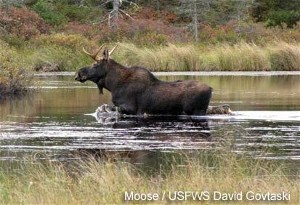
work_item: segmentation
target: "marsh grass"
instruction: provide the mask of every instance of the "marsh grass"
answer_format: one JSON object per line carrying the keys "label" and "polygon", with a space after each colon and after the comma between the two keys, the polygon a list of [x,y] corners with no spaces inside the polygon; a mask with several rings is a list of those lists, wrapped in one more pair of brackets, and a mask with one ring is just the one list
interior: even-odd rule
{"label": "marsh grass", "polygon": [[82,52],[83,47],[91,49],[96,49],[96,45],[94,41],[91,41],[84,37],[80,35],[76,34],[65,34],[59,33],[55,34],[47,35],[42,35],[35,39],[30,42],[30,45],[34,48],[30,56],[35,68],[46,64],[51,65],[57,65],[60,71],[69,71],[76,70],[81,67],[91,64],[91,59],[87,55]]}
{"label": "marsh grass", "polygon": [[299,71],[300,69],[300,45],[295,44],[291,44],[280,42],[277,44],[270,48],[270,61],[272,69],[278,71]]}
{"label": "marsh grass", "polygon": [[[183,152],[177,155],[173,155],[166,153],[162,160],[163,162],[157,170],[153,170],[150,175],[146,168],[126,162],[120,159],[111,158],[104,160],[91,157],[66,166],[66,164],[50,161],[39,162],[34,159],[28,160],[12,171],[5,167],[6,171],[2,168],[0,175],[0,201],[1,204],[109,204],[124,204],[124,191],[132,191],[140,193],[158,193],[178,191],[198,191],[205,190],[210,192],[219,191],[231,193],[243,191],[266,192],[271,192],[275,193],[284,191],[291,193],[291,205],[299,201],[299,176],[295,174],[294,178],[290,178],[286,167],[278,162],[273,162],[265,160],[251,159],[247,157],[242,157],[226,151],[215,151],[213,152],[205,151],[196,153]],[[168,204],[167,200],[159,201],[153,204]],[[186,201],[184,203],[188,204],[190,202]]]}
{"label": "marsh grass", "polygon": [[295,71],[299,70],[300,62],[299,58],[300,52],[300,45],[296,43],[294,44],[290,44],[282,42],[276,42],[264,46],[260,46],[250,43],[241,42],[233,45],[225,44],[198,46],[189,44],[183,45],[178,45],[170,44],[164,47],[150,48],[143,48],[130,44],[122,43],[115,57],[120,62],[129,65],[138,65],[146,67],[154,71],[271,71],[284,70]]}
{"label": "marsh grass", "polygon": [[[296,71],[300,70],[300,43],[287,43],[278,41],[274,41],[264,45],[257,45],[253,43],[240,42],[235,44],[222,43],[218,44],[170,44],[163,46],[142,47],[129,43],[119,43],[120,46],[112,57],[120,63],[129,66],[135,65],[147,67],[152,71],[276,71],[281,70]],[[50,35],[42,35],[35,39],[33,39],[22,46],[22,48],[16,48],[9,46],[2,41],[0,42],[5,58],[1,57],[1,63],[11,67],[16,67],[15,62],[24,67],[31,69],[45,65],[57,65],[60,71],[74,71],[81,67],[93,64],[91,59],[81,51],[83,47],[87,48],[91,52],[97,48],[98,44],[94,41],[77,34],[52,34]],[[8,59],[20,59],[12,62]],[[109,47],[113,47],[112,43]]]}
{"label": "marsh grass", "polygon": [[[136,65],[145,67],[153,71],[300,71],[300,44],[295,43],[275,42],[264,45],[265,46],[242,42],[232,45],[224,43],[220,44],[203,45],[187,44],[169,44],[165,46],[145,47],[139,47],[133,44],[127,43],[120,43],[120,47],[112,57],[120,63],[129,66]],[[88,48],[91,52],[98,47],[97,43],[80,35],[64,34],[54,34],[52,35],[43,35],[26,43],[21,47],[16,48],[7,44],[3,41],[0,41],[0,96],[12,95],[25,92],[28,86],[32,84],[31,77],[33,69],[39,70],[44,65],[49,65],[56,68],[60,71],[76,71],[81,67],[90,65],[94,62],[82,52],[82,47]]]}
{"label": "marsh grass", "polygon": [[170,44],[166,47],[148,48],[140,48],[134,45],[135,44],[130,44],[122,43],[119,50],[121,51],[116,54],[116,59],[121,61],[125,61],[125,64],[132,65],[142,65],[152,69],[152,71],[176,71],[180,68],[183,71],[195,70],[198,66],[197,65],[199,62],[199,58],[197,55],[197,51],[195,47],[191,45],[181,46]]}
{"label": "marsh grass", "polygon": [[213,51],[217,56],[219,66],[218,66],[220,70],[225,71],[261,71],[270,70],[271,68],[266,51],[262,48],[261,48],[254,44],[241,43],[236,45],[232,46],[225,44],[220,47],[216,48],[216,51]]}

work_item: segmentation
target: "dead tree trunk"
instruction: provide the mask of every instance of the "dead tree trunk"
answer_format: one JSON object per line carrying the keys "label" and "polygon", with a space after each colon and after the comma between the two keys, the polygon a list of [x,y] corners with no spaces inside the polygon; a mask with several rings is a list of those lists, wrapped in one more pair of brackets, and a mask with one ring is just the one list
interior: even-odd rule
{"label": "dead tree trunk", "polygon": [[198,25],[198,15],[197,8],[197,4],[196,0],[192,2],[194,3],[192,5],[193,9],[193,21],[194,33],[195,41],[198,42],[199,40]]}
{"label": "dead tree trunk", "polygon": [[111,27],[114,29],[116,29],[118,25],[119,14],[119,10],[121,5],[121,1],[119,0],[113,0],[113,9],[111,13]]}

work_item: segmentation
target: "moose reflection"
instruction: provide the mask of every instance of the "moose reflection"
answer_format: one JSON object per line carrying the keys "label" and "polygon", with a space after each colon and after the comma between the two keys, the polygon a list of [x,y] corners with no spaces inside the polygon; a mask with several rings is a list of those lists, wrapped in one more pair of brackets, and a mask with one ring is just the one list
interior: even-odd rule
{"label": "moose reflection", "polygon": [[104,88],[111,92],[113,104],[120,108],[120,112],[124,114],[140,115],[147,114],[157,114],[178,115],[182,114],[191,115],[205,115],[212,95],[212,88],[205,84],[197,81],[189,80],[185,81],[165,82],[158,79],[148,70],[145,68],[136,66],[130,67],[126,67],[111,59],[110,56],[116,48],[116,46],[109,52],[107,48],[104,49],[100,58],[99,54],[103,47],[102,45],[97,52],[93,54],[88,53],[85,49],[84,51],[96,61],[92,66],[84,67],[79,70],[76,75],[75,80],[82,82],[89,80],[97,84],[97,85],[101,94]]}

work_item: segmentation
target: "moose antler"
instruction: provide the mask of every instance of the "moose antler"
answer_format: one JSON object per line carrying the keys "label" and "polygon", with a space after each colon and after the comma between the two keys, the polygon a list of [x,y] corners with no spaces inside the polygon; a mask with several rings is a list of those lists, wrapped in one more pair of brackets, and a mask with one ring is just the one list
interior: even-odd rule
{"label": "moose antler", "polygon": [[[84,46],[83,48],[83,52],[90,56],[93,60],[98,61],[101,59],[98,56],[99,53],[104,46],[106,44],[103,44],[94,54],[92,54],[85,50]],[[106,52],[108,51],[104,52],[104,54],[103,58],[105,59],[109,59],[109,57],[115,50],[119,45],[117,44],[112,50],[107,53]],[[108,48],[104,49],[107,50],[107,49]]]}
{"label": "moose antler", "polygon": [[109,56],[112,54],[119,45],[118,43],[109,53]]}
{"label": "moose antler", "polygon": [[97,61],[101,59],[98,58],[98,55],[101,50],[105,44],[104,44],[101,46],[100,47],[97,51],[98,52],[96,52],[93,54],[92,54],[85,50],[84,46],[83,48],[83,52],[90,56],[93,60]]}

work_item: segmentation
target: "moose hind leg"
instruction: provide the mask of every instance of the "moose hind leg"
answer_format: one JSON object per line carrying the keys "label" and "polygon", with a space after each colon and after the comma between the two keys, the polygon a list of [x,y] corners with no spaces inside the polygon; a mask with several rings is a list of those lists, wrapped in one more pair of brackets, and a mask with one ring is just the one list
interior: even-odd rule
{"label": "moose hind leg", "polygon": [[185,106],[184,112],[188,114],[189,115],[206,115],[206,112],[208,108],[211,97],[211,92],[206,92],[208,93],[204,93],[197,98],[193,98],[195,99],[187,106]]}

